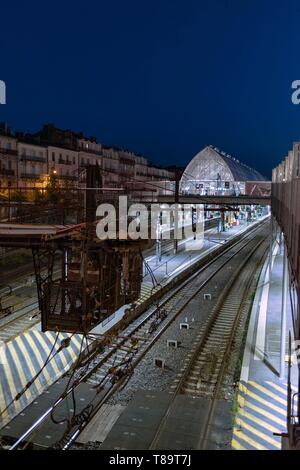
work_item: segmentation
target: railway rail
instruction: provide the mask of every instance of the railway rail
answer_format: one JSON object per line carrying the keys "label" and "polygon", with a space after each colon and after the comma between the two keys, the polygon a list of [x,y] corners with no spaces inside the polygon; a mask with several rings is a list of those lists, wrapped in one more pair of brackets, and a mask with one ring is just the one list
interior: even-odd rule
{"label": "railway rail", "polygon": [[11,313],[6,317],[2,318],[7,322],[0,324],[0,341],[7,342],[12,340],[19,335],[36,324],[40,322],[40,313],[37,300],[29,303],[24,304],[18,309]]}
{"label": "railway rail", "polygon": [[[31,269],[32,267],[29,263],[23,270],[21,266],[15,270],[13,282],[9,285],[0,288],[0,340],[5,341],[9,341],[13,339],[18,335],[40,322],[40,314],[37,301],[25,301],[18,298],[25,289],[32,288],[32,291],[35,295],[35,281],[34,274]],[[162,255],[168,255],[173,248],[173,240],[163,242],[162,251]],[[219,218],[216,217],[211,219],[206,219],[206,230],[211,230],[217,226]],[[165,265],[165,261],[156,266],[152,271],[155,275],[155,271]],[[59,270],[55,270],[54,275],[59,273]],[[168,261],[172,260],[174,256],[170,256]],[[150,275],[146,272],[144,278]]]}
{"label": "railway rail", "polygon": [[192,347],[192,354],[186,361],[184,369],[180,373],[172,387],[172,399],[154,438],[150,448],[155,449],[162,434],[166,429],[169,415],[177,395],[186,395],[196,398],[204,398],[207,411],[206,418],[201,424],[201,430],[199,430],[199,438],[198,449],[204,450],[210,448],[211,442],[210,434],[216,419],[215,413],[218,402],[223,396],[224,378],[230,364],[230,359],[240,322],[247,315],[249,308],[248,299],[250,291],[254,288],[253,279],[268,247],[268,241],[264,239],[250,247],[238,270],[234,274],[220,296],[216,305],[208,319],[199,332]]}
{"label": "railway rail", "polygon": [[[30,439],[31,433],[37,434],[41,425],[46,425],[46,421],[50,419],[55,409],[61,407],[62,402],[71,394],[76,398],[76,393],[79,389],[81,384],[85,384],[95,391],[95,395],[89,404],[82,409],[72,420],[66,419],[64,427],[60,427],[57,434],[57,440],[51,447],[68,449],[90,420],[99,410],[109,397],[127,382],[136,367],[147,352],[187,305],[207,284],[218,273],[233,259],[245,252],[244,258],[257,247],[257,235],[261,228],[260,224],[246,233],[242,239],[237,241],[229,247],[224,246],[223,251],[200,268],[189,278],[178,287],[171,290],[159,303],[133,322],[119,335],[115,339],[105,338],[106,346],[103,346],[103,338],[100,338],[101,353],[95,354],[76,371],[73,377],[73,385],[70,385],[53,405],[21,435],[11,447],[11,449],[19,448]],[[264,227],[267,222],[263,222]]]}
{"label": "railway rail", "polygon": [[[13,287],[10,285],[0,288],[0,307],[2,305],[2,316],[0,311],[0,341],[8,342],[12,340],[17,336],[21,334],[28,329],[40,322],[40,313],[36,293],[36,287],[34,274],[31,272],[27,272],[24,280],[24,275],[17,275],[16,279],[13,284]],[[58,274],[59,270],[55,269],[54,272],[54,276]]]}

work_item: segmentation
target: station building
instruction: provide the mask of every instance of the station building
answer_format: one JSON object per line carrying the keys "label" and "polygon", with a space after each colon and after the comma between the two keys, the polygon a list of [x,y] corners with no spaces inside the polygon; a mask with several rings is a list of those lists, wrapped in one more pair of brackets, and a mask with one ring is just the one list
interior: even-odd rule
{"label": "station building", "polygon": [[259,172],[226,153],[211,145],[209,145],[199,152],[190,162],[187,166],[182,176],[180,183],[180,189],[182,194],[237,196],[242,195],[270,195],[271,183],[266,180]]}

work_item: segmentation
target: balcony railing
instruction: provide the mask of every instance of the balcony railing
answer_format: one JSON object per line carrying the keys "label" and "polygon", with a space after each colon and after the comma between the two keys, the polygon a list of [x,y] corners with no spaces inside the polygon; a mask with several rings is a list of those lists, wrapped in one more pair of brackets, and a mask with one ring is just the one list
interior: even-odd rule
{"label": "balcony railing", "polygon": [[21,173],[21,178],[28,179],[38,179],[42,176],[41,175],[29,173]]}
{"label": "balcony railing", "polygon": [[59,176],[59,178],[72,181],[76,181],[78,178],[77,176],[69,175],[63,175]]}
{"label": "balcony railing", "polygon": [[88,154],[98,155],[99,156],[103,156],[103,154],[102,150],[95,150],[88,148],[79,147],[78,149],[79,151],[80,152]]}
{"label": "balcony railing", "polygon": [[58,164],[71,165],[72,165],[72,161],[61,159],[59,159]]}
{"label": "balcony railing", "polygon": [[0,153],[5,154],[12,155],[16,155],[18,154],[17,150],[4,148],[5,147],[0,147]]}
{"label": "balcony railing", "polygon": [[15,171],[13,170],[6,169],[2,168],[0,168],[0,174],[6,176],[13,176],[15,175]]}
{"label": "balcony railing", "polygon": [[46,163],[46,158],[44,157],[38,156],[34,156],[22,155],[21,157],[21,161],[31,161],[35,162]]}
{"label": "balcony railing", "polygon": [[120,161],[119,159],[121,165],[125,165],[134,166],[135,164],[135,163],[134,159],[124,158],[126,157],[120,157]]}

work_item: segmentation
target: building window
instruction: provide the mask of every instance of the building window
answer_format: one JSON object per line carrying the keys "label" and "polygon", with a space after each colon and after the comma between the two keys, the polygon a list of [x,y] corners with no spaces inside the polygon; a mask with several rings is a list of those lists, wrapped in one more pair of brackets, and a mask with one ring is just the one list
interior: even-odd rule
{"label": "building window", "polygon": [[52,152],[52,162],[55,162],[55,152]]}

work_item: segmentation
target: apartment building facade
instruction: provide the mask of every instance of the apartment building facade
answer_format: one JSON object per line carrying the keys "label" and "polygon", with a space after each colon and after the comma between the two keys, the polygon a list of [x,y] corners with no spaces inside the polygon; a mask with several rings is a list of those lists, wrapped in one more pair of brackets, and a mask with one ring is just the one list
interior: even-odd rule
{"label": "apartment building facade", "polygon": [[12,186],[16,184],[18,180],[18,155],[17,140],[13,136],[11,130],[4,124],[0,125],[0,189],[1,185]]}
{"label": "apartment building facade", "polygon": [[85,171],[87,166],[97,164],[101,172],[103,188],[121,188],[134,191],[147,191],[161,193],[172,187],[172,182],[174,178],[174,172],[152,166],[146,158],[129,151],[114,147],[104,146],[93,137],[89,138],[69,130],[63,130],[56,128],[51,124],[45,125],[37,134],[14,133],[4,124],[0,124],[0,193],[10,187],[15,189],[22,188],[32,188],[41,189],[46,187],[51,175],[55,175],[59,185],[77,187],[85,184]]}

